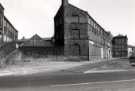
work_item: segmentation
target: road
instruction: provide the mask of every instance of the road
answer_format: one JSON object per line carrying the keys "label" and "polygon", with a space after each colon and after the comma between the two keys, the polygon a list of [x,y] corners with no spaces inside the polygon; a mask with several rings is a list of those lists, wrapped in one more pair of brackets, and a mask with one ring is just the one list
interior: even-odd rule
{"label": "road", "polygon": [[[123,89],[118,91],[135,91],[132,89],[135,89],[135,80],[132,81],[135,77],[135,72],[115,72],[113,73],[109,73],[91,74],[84,74],[86,75],[80,74],[68,74],[58,75],[58,73],[55,74],[57,75],[47,74],[42,74],[30,76],[24,77],[5,77],[0,79],[0,91],[82,91],[83,88],[83,91],[117,91],[116,89]],[[131,80],[131,81],[122,81],[122,82],[119,80]],[[114,83],[110,81],[117,81],[119,82]],[[131,90],[128,90],[129,89]]]}
{"label": "road", "polygon": [[[135,86],[135,81],[133,81],[121,82],[123,80],[130,80],[135,79],[135,70],[125,71],[115,72],[97,73],[90,73],[84,74],[84,71],[96,66],[104,64],[105,63],[100,63],[102,64],[94,65],[86,65],[82,67],[79,67],[71,69],[54,72],[46,73],[35,74],[24,76],[10,76],[0,77],[0,91],[82,91],[82,89],[84,89],[83,91],[90,91],[88,90],[97,91],[109,91],[108,89],[111,88],[126,88],[122,90],[118,90],[119,91],[132,91],[131,88],[134,88]],[[117,83],[112,83],[112,81],[121,81]],[[118,91],[115,89],[116,90],[109,90],[112,91]],[[128,89],[129,89],[130,87],[130,90],[125,90]],[[110,82],[108,83],[105,82]],[[126,84],[128,83],[129,85]],[[107,87],[107,90],[104,89],[106,89]]]}
{"label": "road", "polygon": [[44,86],[35,86],[31,87],[33,86],[18,87],[11,88],[11,87],[4,88],[0,88],[0,91],[134,91],[135,87],[135,80],[133,81],[128,81],[110,82],[94,83],[90,83],[76,84],[64,85],[60,85]]}

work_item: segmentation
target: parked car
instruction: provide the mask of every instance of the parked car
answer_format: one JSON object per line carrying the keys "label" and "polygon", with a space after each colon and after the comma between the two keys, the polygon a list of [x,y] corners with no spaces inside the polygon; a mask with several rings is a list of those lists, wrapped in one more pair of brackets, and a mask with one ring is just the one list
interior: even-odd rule
{"label": "parked car", "polygon": [[135,66],[135,55],[131,55],[129,58],[129,61],[132,66]]}

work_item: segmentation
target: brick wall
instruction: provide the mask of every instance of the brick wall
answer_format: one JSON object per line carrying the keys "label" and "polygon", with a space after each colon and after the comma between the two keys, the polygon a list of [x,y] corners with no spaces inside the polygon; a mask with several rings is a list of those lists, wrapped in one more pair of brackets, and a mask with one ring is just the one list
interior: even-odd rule
{"label": "brick wall", "polygon": [[67,5],[69,6],[63,7],[65,8],[64,13],[64,41],[65,39],[64,43],[65,45],[64,50],[64,54],[67,56],[77,56],[79,57],[84,56],[88,59],[89,52],[89,48],[88,33],[88,28],[87,24],[88,20],[87,19],[87,15],[79,9],[71,5]]}
{"label": "brick wall", "polygon": [[11,43],[6,43],[1,46],[0,49],[0,66],[5,63],[5,60],[8,55],[16,49],[16,43],[14,42],[9,42]]}

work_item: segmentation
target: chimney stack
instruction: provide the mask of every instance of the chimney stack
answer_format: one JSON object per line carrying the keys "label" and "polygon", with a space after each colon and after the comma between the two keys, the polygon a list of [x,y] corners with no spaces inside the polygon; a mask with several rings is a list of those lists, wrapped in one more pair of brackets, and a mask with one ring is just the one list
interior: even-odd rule
{"label": "chimney stack", "polygon": [[64,6],[68,5],[68,0],[62,0],[62,5]]}

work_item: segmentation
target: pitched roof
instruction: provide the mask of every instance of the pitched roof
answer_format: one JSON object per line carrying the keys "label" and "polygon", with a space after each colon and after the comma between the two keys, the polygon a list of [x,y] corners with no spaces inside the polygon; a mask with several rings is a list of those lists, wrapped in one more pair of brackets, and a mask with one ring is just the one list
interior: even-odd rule
{"label": "pitched roof", "polygon": [[70,6],[77,9],[78,10],[82,12],[80,13],[85,13],[83,14],[89,15],[87,11],[84,10],[71,4],[68,5]]}
{"label": "pitched roof", "polygon": [[114,39],[117,38],[127,38],[128,39],[126,35],[125,36],[120,34],[118,35],[113,37]]}
{"label": "pitched roof", "polygon": [[36,40],[38,41],[24,41],[23,43],[23,47],[53,47],[53,45],[52,41],[48,41],[44,40],[42,41],[38,40],[40,41]]}
{"label": "pitched roof", "polygon": [[38,35],[37,34],[33,36],[29,39],[25,41],[23,41],[22,47],[53,47],[54,45],[51,39],[49,40],[50,39],[46,40],[45,40]]}
{"label": "pitched roof", "polygon": [[38,35],[36,34],[29,39],[31,40],[42,40],[42,38]]}
{"label": "pitched roof", "polygon": [[3,5],[0,3],[0,8],[4,9]]}

